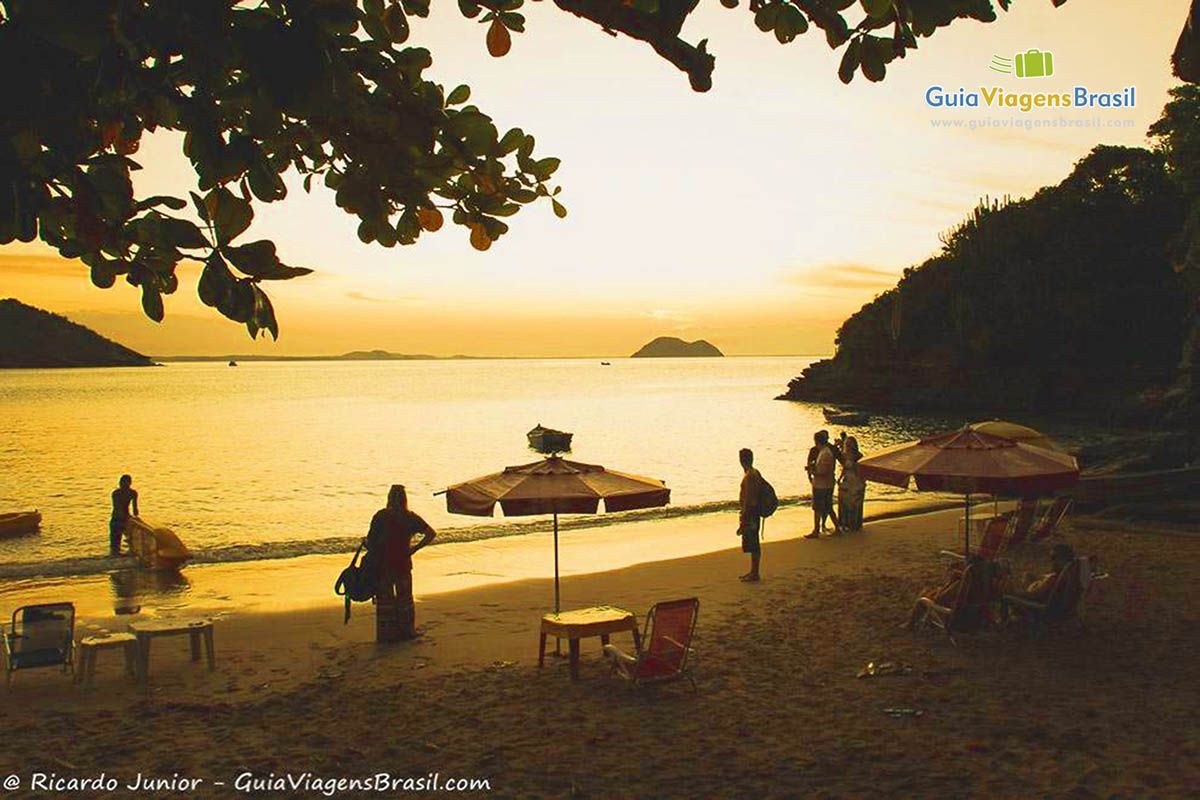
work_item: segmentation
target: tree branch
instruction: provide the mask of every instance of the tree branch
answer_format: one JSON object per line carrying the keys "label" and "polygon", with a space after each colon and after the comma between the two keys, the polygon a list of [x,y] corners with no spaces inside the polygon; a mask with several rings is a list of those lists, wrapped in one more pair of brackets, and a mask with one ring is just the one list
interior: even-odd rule
{"label": "tree branch", "polygon": [[620,32],[630,37],[650,44],[657,53],[688,75],[691,86],[697,92],[707,92],[712,86],[712,74],[715,63],[714,57],[706,52],[706,39],[694,46],[678,38],[684,21],[697,5],[698,0],[660,0],[658,13],[653,14],[645,13],[615,0],[553,0],[559,8],[600,25],[608,33]]}

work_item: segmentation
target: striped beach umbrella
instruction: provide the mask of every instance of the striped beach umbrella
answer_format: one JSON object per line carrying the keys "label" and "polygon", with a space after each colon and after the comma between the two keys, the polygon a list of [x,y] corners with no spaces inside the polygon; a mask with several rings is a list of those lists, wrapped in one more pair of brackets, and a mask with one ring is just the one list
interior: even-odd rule
{"label": "striped beach umbrella", "polygon": [[555,613],[560,611],[558,536],[558,514],[563,513],[597,513],[602,500],[606,511],[610,512],[663,506],[669,503],[670,491],[663,481],[608,469],[601,466],[566,460],[556,455],[533,463],[508,467],[501,471],[450,486],[444,491],[449,513],[491,517],[498,503],[505,516],[553,514],[555,569]]}

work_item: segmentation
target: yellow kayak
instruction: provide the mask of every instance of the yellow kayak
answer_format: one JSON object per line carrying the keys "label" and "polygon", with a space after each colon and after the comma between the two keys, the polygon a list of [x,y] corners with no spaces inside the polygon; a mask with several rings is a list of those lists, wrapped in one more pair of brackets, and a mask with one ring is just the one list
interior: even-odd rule
{"label": "yellow kayak", "polygon": [[33,532],[37,530],[42,520],[42,516],[38,510],[8,513],[0,513],[0,537],[15,536]]}
{"label": "yellow kayak", "polygon": [[125,530],[125,534],[129,542],[131,555],[144,567],[159,570],[178,570],[184,563],[192,558],[192,554],[173,531],[168,528],[155,526],[134,515],[128,520]]}

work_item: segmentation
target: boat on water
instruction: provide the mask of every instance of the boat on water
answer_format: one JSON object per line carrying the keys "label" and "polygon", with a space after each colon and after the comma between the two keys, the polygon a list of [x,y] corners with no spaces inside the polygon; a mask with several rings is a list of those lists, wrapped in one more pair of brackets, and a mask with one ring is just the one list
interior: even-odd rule
{"label": "boat on water", "polygon": [[239,366],[238,365],[236,361],[231,359],[228,363],[228,366],[233,367]]}
{"label": "boat on water", "polygon": [[610,366],[612,362],[606,361],[602,361],[601,360],[600,365],[605,366]]}
{"label": "boat on water", "polygon": [[20,512],[0,513],[0,538],[15,536],[36,532],[42,520],[42,516],[38,510]]}
{"label": "boat on water", "polygon": [[1200,490],[1200,466],[1189,466],[1180,468],[1140,472],[1082,473],[1079,482],[1063,493],[1072,495],[1077,505],[1093,505],[1127,502],[1159,498],[1166,494],[1189,491],[1194,492]]}
{"label": "boat on water", "polygon": [[564,452],[570,450],[573,433],[542,427],[540,423],[527,433],[528,442],[531,448],[539,452],[546,453]]}
{"label": "boat on water", "polygon": [[868,424],[871,416],[865,412],[859,411],[851,411],[834,408],[822,408],[823,415],[826,422],[832,424],[847,425],[851,426]]}
{"label": "boat on water", "polygon": [[192,558],[192,554],[173,531],[168,528],[154,525],[134,515],[128,521],[125,532],[130,548],[130,553],[142,567],[158,570],[177,570],[186,562]]}

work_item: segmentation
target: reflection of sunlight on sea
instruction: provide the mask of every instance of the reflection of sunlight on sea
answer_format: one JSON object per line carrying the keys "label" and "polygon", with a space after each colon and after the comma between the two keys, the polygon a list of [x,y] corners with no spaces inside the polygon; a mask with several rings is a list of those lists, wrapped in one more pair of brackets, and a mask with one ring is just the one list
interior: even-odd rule
{"label": "reflection of sunlight on sea", "polygon": [[[813,430],[826,427],[818,405],[773,401],[808,362],[808,358],[614,359],[611,367],[584,360],[243,363],[236,371],[218,363],[176,364],[154,369],[6,371],[0,394],[0,511],[39,507],[45,517],[41,534],[0,541],[0,565],[55,563],[57,574],[110,571],[117,564],[102,556],[107,543],[108,496],[121,472],[133,473],[144,517],[175,530],[203,560],[236,560],[343,550],[364,532],[390,483],[406,483],[414,508],[453,539],[526,530],[539,518],[485,519],[449,515],[432,492],[453,483],[540,457],[526,448],[525,432],[538,423],[575,432],[573,458],[666,480],[675,508],[735,500],[740,473],[736,450],[753,447],[757,464],[783,497],[805,492],[803,465]],[[961,419],[885,416],[852,430],[864,452],[962,423]],[[873,494],[898,491],[872,485]]]}

